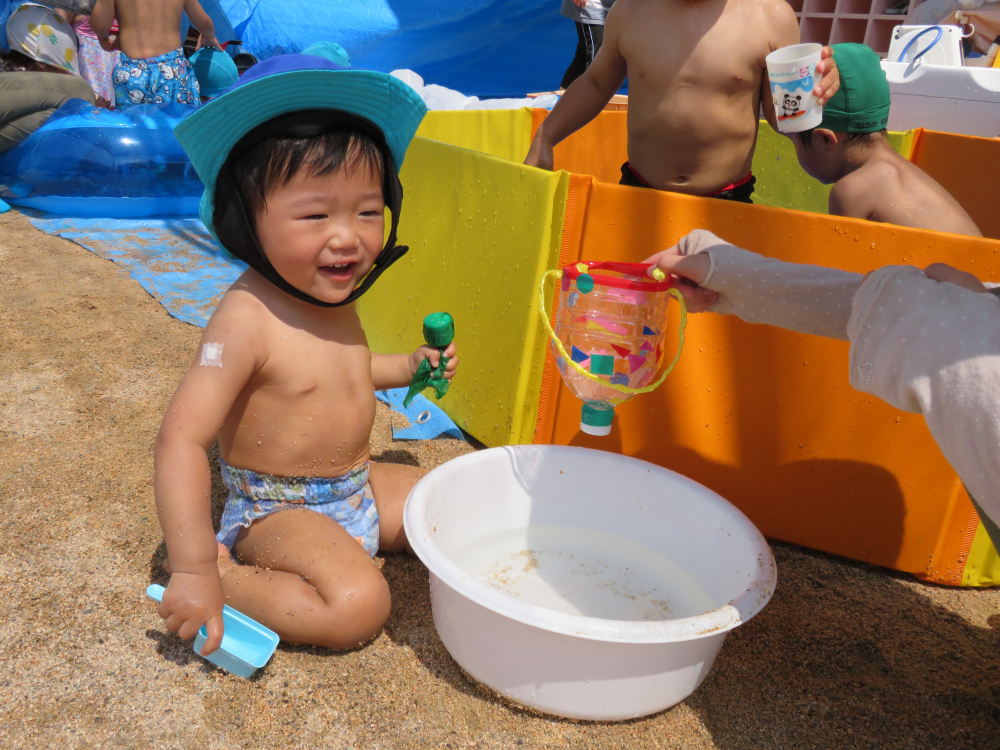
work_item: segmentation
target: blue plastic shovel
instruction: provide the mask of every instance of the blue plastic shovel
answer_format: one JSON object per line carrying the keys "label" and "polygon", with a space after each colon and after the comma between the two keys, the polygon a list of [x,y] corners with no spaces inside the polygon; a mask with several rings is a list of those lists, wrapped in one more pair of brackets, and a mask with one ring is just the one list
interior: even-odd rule
{"label": "blue plastic shovel", "polygon": [[[248,678],[259,668],[263,667],[272,656],[280,639],[277,634],[251,618],[225,605],[223,609],[224,634],[220,647],[210,655],[202,655],[201,651],[207,640],[207,628],[202,626],[195,638],[193,646],[195,653],[212,663],[237,676]],[[146,592],[149,597],[160,602],[165,591],[163,586],[154,584],[149,586]]]}

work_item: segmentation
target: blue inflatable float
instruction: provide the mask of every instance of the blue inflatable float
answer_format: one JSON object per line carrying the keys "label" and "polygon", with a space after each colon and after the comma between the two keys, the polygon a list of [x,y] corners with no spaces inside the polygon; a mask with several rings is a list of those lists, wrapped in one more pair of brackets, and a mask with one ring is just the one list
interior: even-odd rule
{"label": "blue inflatable float", "polygon": [[0,198],[11,204],[34,208],[65,216],[91,216],[125,218],[153,216],[196,215],[203,186],[173,133],[174,127],[196,108],[179,104],[145,105],[118,111],[106,111],[76,99],[69,101],[56,111],[43,126],[15,148],[0,155]]}

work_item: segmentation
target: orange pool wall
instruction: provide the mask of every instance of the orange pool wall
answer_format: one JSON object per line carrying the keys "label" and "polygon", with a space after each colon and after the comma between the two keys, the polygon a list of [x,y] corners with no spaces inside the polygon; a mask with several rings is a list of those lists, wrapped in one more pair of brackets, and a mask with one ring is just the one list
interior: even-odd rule
{"label": "orange pool wall", "polygon": [[[996,178],[1000,173],[1000,139],[983,138],[930,131],[921,128],[907,133],[897,149],[950,192],[969,214],[985,237],[1000,239],[1000,214]],[[595,177],[604,183],[617,183],[620,178],[620,167],[627,159],[627,111],[601,112],[591,123],[554,148],[555,168]],[[825,194],[828,190],[801,171],[797,164],[790,166],[786,162],[794,162],[794,151],[789,147],[779,158],[785,159],[781,173],[784,179],[792,179],[802,193]],[[773,135],[766,123],[762,123],[754,169],[765,182],[758,185],[758,193],[775,186],[765,184],[779,175],[765,172],[774,166],[764,163],[764,159],[773,159],[774,155],[762,147],[762,140],[773,141]],[[532,138],[548,113],[540,108],[532,111]],[[815,210],[825,210],[825,197],[820,207],[814,197],[808,204]],[[780,200],[772,204],[792,208],[805,206]],[[897,139],[904,134],[893,134]],[[784,191],[778,195],[784,199]]]}
{"label": "orange pool wall", "polygon": [[[848,381],[848,344],[741,321],[733,316],[706,314],[690,316],[685,350],[674,372],[659,390],[619,406],[612,434],[600,439],[579,432],[580,403],[561,383],[550,352],[545,363],[535,442],[593,447],[634,456],[673,469],[702,483],[738,505],[767,536],[907,572],[928,580],[955,585],[961,582],[965,560],[979,521],[958,477],[941,454],[920,415],[905,413],[851,388]],[[888,264],[926,265],[944,261],[986,280],[1000,280],[1000,242],[760,206],[752,206],[608,184],[589,176],[571,175],[559,264],[591,259],[640,261],[696,228],[707,228],[733,244],[782,260],[828,266],[863,273]],[[677,329],[676,305],[668,329]]]}

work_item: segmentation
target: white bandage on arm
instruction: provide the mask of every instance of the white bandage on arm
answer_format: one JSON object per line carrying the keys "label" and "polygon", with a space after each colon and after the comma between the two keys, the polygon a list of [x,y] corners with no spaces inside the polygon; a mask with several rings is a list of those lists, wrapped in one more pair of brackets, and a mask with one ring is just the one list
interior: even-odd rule
{"label": "white bandage on arm", "polygon": [[223,367],[222,359],[223,343],[203,343],[200,366],[215,367]]}

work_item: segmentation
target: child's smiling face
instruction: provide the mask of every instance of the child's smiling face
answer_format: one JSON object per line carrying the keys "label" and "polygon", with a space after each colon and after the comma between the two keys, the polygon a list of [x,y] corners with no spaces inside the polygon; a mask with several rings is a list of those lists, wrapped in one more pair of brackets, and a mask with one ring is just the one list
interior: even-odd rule
{"label": "child's smiling face", "polygon": [[277,273],[293,286],[320,301],[334,303],[343,301],[370,270],[384,243],[384,203],[381,175],[361,162],[353,168],[345,164],[329,174],[317,175],[306,164],[285,184],[277,187],[267,194],[265,206],[257,217],[256,230],[261,247]]}

